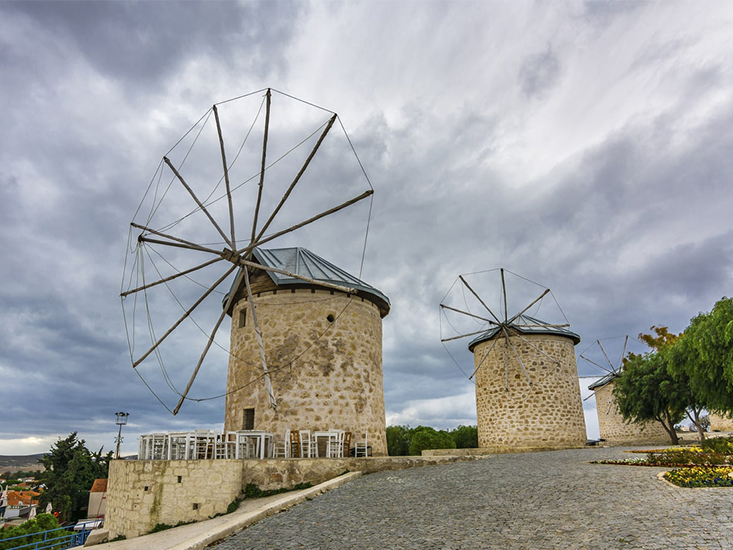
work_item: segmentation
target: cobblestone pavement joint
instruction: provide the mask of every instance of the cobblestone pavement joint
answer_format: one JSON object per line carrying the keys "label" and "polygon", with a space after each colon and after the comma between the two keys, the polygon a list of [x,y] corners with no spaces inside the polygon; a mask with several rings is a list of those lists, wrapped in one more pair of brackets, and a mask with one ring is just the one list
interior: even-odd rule
{"label": "cobblestone pavement joint", "polygon": [[267,518],[211,547],[216,550],[279,549],[339,549],[348,548],[444,550],[471,549],[701,549],[733,549],[733,489],[720,488],[682,489],[656,479],[662,468],[591,464],[592,460],[630,457],[620,448],[588,448],[571,450],[490,456],[483,460],[372,474],[362,477],[284,512]]}

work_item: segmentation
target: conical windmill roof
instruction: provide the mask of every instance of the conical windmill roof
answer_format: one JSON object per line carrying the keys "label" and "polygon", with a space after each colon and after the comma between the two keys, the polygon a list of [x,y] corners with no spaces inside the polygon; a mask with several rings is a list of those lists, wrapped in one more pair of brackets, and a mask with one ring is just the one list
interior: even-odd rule
{"label": "conical windmill roof", "polygon": [[[525,335],[533,335],[538,334],[564,336],[572,339],[576,346],[581,340],[579,335],[563,327],[547,326],[552,324],[527,315],[520,315],[506,326],[507,329]],[[493,326],[491,328],[471,341],[467,346],[471,352],[479,343],[490,340],[503,332],[501,326]]]}
{"label": "conical windmill roof", "polygon": [[[390,302],[387,296],[377,289],[303,247],[289,247],[291,248],[270,249],[254,248],[253,253],[253,260],[262,265],[286,271],[318,281],[336,284],[356,290],[359,297],[369,300],[379,307],[381,316],[385,317],[390,311]],[[277,287],[298,288],[319,288],[317,285],[290,276],[269,271],[265,271]]]}
{"label": "conical windmill roof", "polygon": [[606,375],[595,381],[595,382],[588,386],[588,389],[594,391],[606,385],[611,382],[621,374],[615,371]]}

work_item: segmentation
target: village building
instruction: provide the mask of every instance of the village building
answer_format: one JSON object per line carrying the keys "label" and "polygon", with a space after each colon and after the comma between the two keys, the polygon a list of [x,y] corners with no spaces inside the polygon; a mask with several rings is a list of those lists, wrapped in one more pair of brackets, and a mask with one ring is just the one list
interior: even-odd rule
{"label": "village building", "polygon": [[105,518],[107,489],[108,479],[96,479],[93,484],[89,496],[87,514],[87,518]]}

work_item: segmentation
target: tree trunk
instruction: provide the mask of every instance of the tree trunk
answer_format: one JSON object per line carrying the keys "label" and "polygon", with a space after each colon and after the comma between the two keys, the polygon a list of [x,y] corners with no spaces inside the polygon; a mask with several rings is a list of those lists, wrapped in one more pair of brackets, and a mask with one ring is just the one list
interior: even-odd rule
{"label": "tree trunk", "polygon": [[705,440],[704,430],[700,421],[700,416],[701,408],[692,408],[693,415],[691,416],[688,410],[686,413],[687,415],[693,423],[700,437],[700,444]]}
{"label": "tree trunk", "polygon": [[676,432],[674,428],[674,424],[671,420],[671,415],[666,411],[661,418],[657,418],[667,432],[670,438],[672,445],[679,445],[679,439]]}

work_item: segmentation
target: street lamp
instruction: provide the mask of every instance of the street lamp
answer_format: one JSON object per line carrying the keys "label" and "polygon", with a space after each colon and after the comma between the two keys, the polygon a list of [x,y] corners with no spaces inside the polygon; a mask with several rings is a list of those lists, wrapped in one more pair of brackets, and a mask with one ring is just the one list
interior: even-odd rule
{"label": "street lamp", "polygon": [[126,425],[129,413],[123,412],[115,412],[116,419],[116,423],[118,426],[118,435],[116,439],[116,458],[119,459],[120,457],[120,445],[123,439],[121,435],[121,430],[123,425]]}

